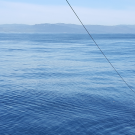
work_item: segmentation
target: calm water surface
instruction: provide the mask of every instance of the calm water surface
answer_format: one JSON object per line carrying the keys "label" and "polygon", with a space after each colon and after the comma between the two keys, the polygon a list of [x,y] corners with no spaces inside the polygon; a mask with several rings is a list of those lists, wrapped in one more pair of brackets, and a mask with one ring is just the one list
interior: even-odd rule
{"label": "calm water surface", "polygon": [[[7,34],[1,33],[0,36],[0,135],[135,135],[135,95],[121,80],[91,40],[88,35],[84,34]],[[131,88],[135,90],[135,35],[93,35],[94,38],[106,55],[122,76],[127,82]]]}

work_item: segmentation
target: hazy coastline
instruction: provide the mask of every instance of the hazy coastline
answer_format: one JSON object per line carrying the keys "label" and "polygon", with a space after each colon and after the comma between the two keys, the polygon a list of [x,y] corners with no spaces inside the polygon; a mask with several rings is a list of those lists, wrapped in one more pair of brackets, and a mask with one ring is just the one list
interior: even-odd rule
{"label": "hazy coastline", "polygon": [[[67,33],[71,34],[75,33],[79,34],[85,34],[86,32],[82,26],[81,25],[71,24],[58,23],[56,24],[48,24],[47,23],[43,24],[28,25],[24,24],[4,24],[0,25],[0,33]],[[117,25],[113,26],[95,25],[85,25],[89,32],[93,34],[109,34],[107,33],[114,34],[135,34],[135,25]]]}

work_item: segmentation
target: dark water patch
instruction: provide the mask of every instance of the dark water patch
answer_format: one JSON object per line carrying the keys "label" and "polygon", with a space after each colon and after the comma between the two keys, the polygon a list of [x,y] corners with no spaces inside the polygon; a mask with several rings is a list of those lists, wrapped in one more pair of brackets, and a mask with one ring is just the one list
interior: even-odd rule
{"label": "dark water patch", "polygon": [[[123,104],[116,99],[114,104],[114,102],[108,98],[101,97],[97,95],[76,94],[71,96],[65,95],[60,95],[60,93],[40,92],[39,93],[35,92],[25,93],[11,93],[5,96],[5,95],[1,96],[0,105],[1,103],[1,123],[3,131],[5,130],[5,133],[16,134],[35,134],[39,133],[43,134],[45,133],[49,135],[53,133],[54,134],[70,134],[68,133],[75,134],[102,134],[106,133],[110,134],[115,133],[125,133],[121,131],[125,131],[126,134],[132,132],[134,128],[134,118],[135,116],[133,112],[129,111],[132,107]],[[125,114],[129,116],[128,118],[125,118]],[[125,129],[130,126],[130,130]],[[9,126],[8,130],[5,129]],[[3,117],[7,119],[5,121]]]}

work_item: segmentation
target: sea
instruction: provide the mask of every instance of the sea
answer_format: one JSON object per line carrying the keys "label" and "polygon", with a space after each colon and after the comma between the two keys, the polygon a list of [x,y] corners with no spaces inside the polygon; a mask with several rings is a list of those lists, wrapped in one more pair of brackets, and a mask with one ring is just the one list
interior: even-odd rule
{"label": "sea", "polygon": [[0,33],[0,135],[135,135],[135,34],[92,34],[92,36],[109,60],[126,82],[124,82],[117,74],[94,43],[87,34],[57,34],[35,33]]}

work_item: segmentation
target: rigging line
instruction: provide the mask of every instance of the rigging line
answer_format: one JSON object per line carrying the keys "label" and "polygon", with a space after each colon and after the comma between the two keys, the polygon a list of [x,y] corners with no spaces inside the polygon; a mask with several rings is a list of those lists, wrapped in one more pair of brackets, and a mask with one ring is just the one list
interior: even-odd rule
{"label": "rigging line", "polygon": [[103,55],[108,62],[118,75],[127,86],[127,87],[135,93],[135,92],[124,79],[120,74],[109,60],[102,50],[101,49],[94,39],[89,32],[85,26],[82,22],[81,20],[75,11],[72,7],[70,3],[69,4],[68,0],[66,0],[66,1],[76,16],[86,31],[95,44]]}

